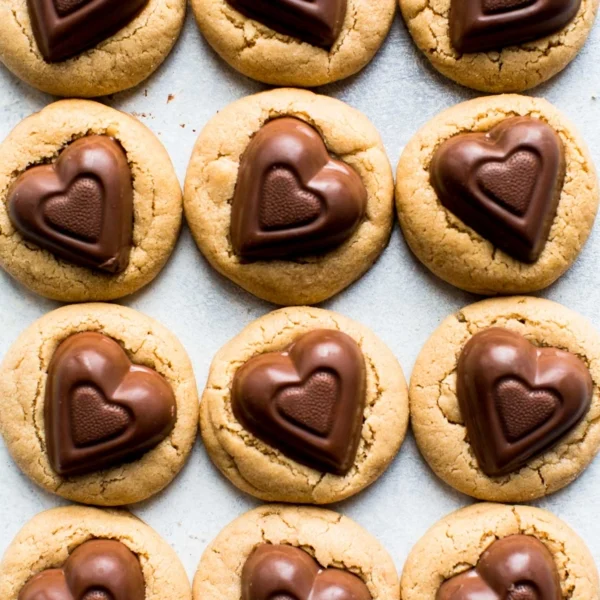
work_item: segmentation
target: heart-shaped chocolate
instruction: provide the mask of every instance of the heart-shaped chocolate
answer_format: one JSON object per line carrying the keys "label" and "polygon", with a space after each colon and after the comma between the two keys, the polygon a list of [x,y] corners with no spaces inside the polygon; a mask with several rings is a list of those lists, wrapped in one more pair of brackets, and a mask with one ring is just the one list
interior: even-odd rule
{"label": "heart-shaped chocolate", "polygon": [[73,57],[98,44],[116,33],[130,22],[147,5],[148,0],[27,0],[30,18],[37,45],[46,62],[60,62]]}
{"label": "heart-shaped chocolate", "polygon": [[333,568],[324,569],[306,552],[294,546],[262,544],[257,546],[245,563],[242,572],[242,600],[372,600],[368,588],[360,578],[350,572]]}
{"label": "heart-shaped chocolate", "polygon": [[470,443],[481,469],[489,476],[503,475],[517,470],[532,458],[549,449],[563,436],[579,423],[589,409],[593,392],[593,383],[589,370],[581,360],[571,353],[553,348],[538,348],[520,335],[506,329],[494,327],[474,335],[465,346],[458,361],[457,394],[462,415],[466,425]]}
{"label": "heart-shaped chocolate", "polygon": [[84,332],[69,336],[56,350],[49,366],[44,409],[47,452],[51,466],[61,476],[79,475],[92,472],[131,460],[152,448],[169,435],[176,421],[176,403],[172,389],[163,377],[150,368],[133,364],[119,344],[105,335],[94,332]]}
{"label": "heart-shaped chocolate", "polygon": [[86,267],[94,268],[114,274],[122,271],[127,267],[132,240],[133,220],[133,196],[132,177],[125,153],[117,142],[111,137],[94,135],[82,138],[68,146],[60,155],[55,164],[32,167],[23,173],[9,190],[8,209],[11,222],[24,238],[68,261]]}
{"label": "heart-shaped chocolate", "polygon": [[313,255],[330,250],[350,237],[358,226],[366,211],[367,193],[359,175],[345,163],[331,158],[321,137],[311,126],[296,118],[278,118],[264,125],[252,139],[241,159],[231,212],[231,240],[235,253],[244,260],[274,259],[304,255]]}
{"label": "heart-shaped chocolate", "polygon": [[452,0],[449,18],[451,44],[460,53],[470,53],[497,50],[539,39],[557,32],[567,26],[575,17],[581,5],[582,0]]}
{"label": "heart-shaped chocolate", "polygon": [[335,43],[342,29],[347,9],[347,0],[226,0],[230,5],[245,16],[262,23],[277,32],[294,37],[313,45],[329,48]]}
{"label": "heart-shaped chocolate", "polygon": [[112,540],[90,540],[78,546],[60,569],[51,569],[41,572],[28,581],[19,593],[18,600],[145,600],[145,581],[140,564],[136,556],[121,542]]}
{"label": "heart-shaped chocolate", "polygon": [[564,181],[565,165],[563,145],[557,133],[548,125],[540,120],[527,117],[515,117],[503,121],[487,133],[472,133],[460,134],[444,142],[435,153],[430,168],[432,184],[442,204],[475,231],[511,256],[523,262],[536,262],[546,243],[556,212]]}
{"label": "heart-shaped chocolate", "polygon": [[353,465],[360,439],[365,401],[365,362],[361,350],[354,340],[342,332],[330,330],[314,330],[302,336],[283,352],[262,354],[249,360],[236,372],[232,387],[232,405],[234,414],[244,427],[254,435],[297,461],[322,471],[346,474]]}
{"label": "heart-shaped chocolate", "polygon": [[503,538],[492,543],[481,556],[476,567],[458,575],[444,582],[437,592],[436,600],[561,600],[562,594],[559,575],[552,555],[543,543],[533,536],[517,534]]}

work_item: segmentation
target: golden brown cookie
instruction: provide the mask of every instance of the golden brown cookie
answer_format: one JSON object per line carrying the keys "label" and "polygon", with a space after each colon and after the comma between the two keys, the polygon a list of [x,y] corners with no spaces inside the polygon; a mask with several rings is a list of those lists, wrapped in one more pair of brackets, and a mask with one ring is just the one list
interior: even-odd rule
{"label": "golden brown cookie", "polygon": [[[523,293],[544,289],[561,276],[574,262],[589,236],[598,208],[598,185],[595,169],[585,143],[567,119],[545,100],[513,95],[504,95],[476,99],[455,106],[441,113],[421,129],[406,146],[397,168],[396,201],[400,223],[407,242],[420,261],[440,278],[464,290],[485,295]],[[431,172],[433,158],[444,143],[462,134],[489,134],[496,127],[515,117],[525,117],[549,126],[558,136],[563,149],[565,174],[558,183],[559,195],[556,210],[541,255],[532,262],[526,262],[500,249],[445,207],[433,184]],[[514,153],[497,159],[494,167],[511,170],[510,162]],[[538,182],[540,173],[537,168],[530,172]],[[533,196],[527,195],[528,208],[533,204]]]}
{"label": "golden brown cookie", "polygon": [[[575,57],[584,44],[591,30],[599,4],[598,0],[583,0],[573,20],[552,33],[541,38],[490,50],[466,53],[460,52],[453,47],[450,34],[450,9],[452,0],[399,0],[401,11],[410,33],[418,47],[423,51],[435,69],[456,82],[474,89],[490,93],[520,92],[537,86],[563,70]],[[512,23],[505,28],[514,31],[516,25]],[[480,35],[485,39],[485,32]]]}
{"label": "golden brown cookie", "polygon": [[[68,302],[114,299],[133,293],[154,279],[169,257],[176,243],[182,219],[182,203],[181,190],[168,154],[156,137],[135,118],[96,102],[77,100],[64,100],[52,104],[21,122],[0,145],[0,264],[9,274],[35,292],[52,299]],[[72,148],[74,141],[96,135],[112,138],[125,154],[130,173],[130,193],[133,185],[133,225],[129,227],[128,252],[123,270],[117,273],[76,265],[29,241],[25,241],[9,216],[9,199],[13,197],[14,186],[20,176],[43,164],[53,163]],[[77,201],[77,190],[72,186],[92,178],[84,167],[68,188],[66,179],[60,183],[66,187],[65,192],[59,191],[52,201],[65,202],[61,195],[68,192],[72,204]],[[68,223],[76,242],[83,238],[77,232],[82,220],[75,215],[75,223]],[[55,225],[54,235],[60,235],[63,229]],[[109,233],[117,227],[118,222],[112,221]],[[104,223],[106,215],[102,214],[100,222]],[[67,216],[78,213],[66,211]],[[108,178],[107,184],[115,178]]]}
{"label": "golden brown cookie", "polygon": [[[338,100],[295,89],[279,89],[244,98],[228,106],[211,120],[198,139],[187,171],[184,194],[184,207],[187,221],[198,246],[209,262],[221,273],[255,295],[274,303],[288,305],[317,303],[333,296],[364,274],[378,257],[388,242],[393,220],[393,180],[388,160],[379,135],[365,116]],[[232,206],[244,153],[251,142],[267,123],[276,123],[280,117],[291,117],[307,124],[322,138],[331,161],[338,161],[360,178],[366,197],[364,212],[350,236],[326,252],[310,256],[310,251],[289,258],[243,261],[234,250],[231,237]],[[339,170],[339,164],[335,167],[328,166],[329,171]]]}
{"label": "golden brown cookie", "polygon": [[[154,530],[126,511],[106,510],[76,506],[67,506],[48,510],[38,514],[24,526],[8,548],[0,564],[0,596],[6,600],[17,600],[22,589],[35,576],[46,570],[61,568],[77,548],[93,540],[109,540],[122,543],[138,559],[143,575],[146,600],[191,600],[190,585],[183,567],[173,550]],[[104,567],[110,569],[111,565],[107,563]]]}
{"label": "golden brown cookie", "polygon": [[[600,413],[600,337],[585,319],[559,304],[543,299],[520,297],[487,300],[471,305],[446,319],[424,346],[415,364],[410,385],[411,423],[419,449],[436,474],[454,488],[477,499],[507,502],[529,501],[552,493],[571,483],[592,461],[600,445],[600,428],[598,420]],[[530,459],[520,468],[499,476],[486,476],[475,455],[460,407],[457,391],[459,360],[465,346],[475,335],[491,328],[500,328],[519,334],[536,347],[565,350],[585,364],[592,382],[591,402],[582,419],[568,430],[560,439],[551,439],[551,447]],[[555,388],[538,359],[536,381],[527,383],[534,395]],[[497,356],[510,354],[517,351],[509,349],[498,350]],[[493,363],[485,357],[488,371]],[[523,354],[515,354],[523,364]],[[538,427],[537,416],[532,424]],[[519,435],[515,439],[529,439]],[[509,428],[506,439],[511,438]],[[529,396],[528,401],[536,399]]]}
{"label": "golden brown cookie", "polygon": [[[10,348],[0,368],[0,430],[11,455],[19,467],[36,483],[48,491],[77,502],[107,506],[125,505],[141,501],[159,492],[170,483],[184,465],[196,438],[198,418],[198,398],[192,367],[185,351],[173,334],[151,318],[126,307],[96,303],[62,307],[44,316],[29,327]],[[55,366],[52,387],[64,403],[68,399],[58,386],[61,380],[73,383],[73,389],[81,390],[81,383],[101,389],[102,402],[97,401],[91,393],[69,396],[70,429],[65,429],[53,414],[47,423],[49,368],[58,359],[57,348],[81,332],[101,334],[106,343],[119,345],[116,359],[112,350],[78,349],[71,359]],[[144,416],[146,401],[137,409],[135,402],[164,389],[165,384],[171,390],[175,405],[175,421],[170,429],[147,447],[142,444],[143,455],[122,452],[136,447],[130,436]],[[110,465],[99,469],[84,469],[84,474],[58,475],[55,463],[70,473],[69,466],[85,467],[100,456],[112,458]],[[62,433],[61,444],[54,443],[52,458],[49,454],[47,428],[53,423]],[[115,363],[123,349],[128,364],[125,372]],[[133,421],[119,422],[124,409],[134,415]],[[101,418],[104,426],[98,435],[91,424]],[[151,370],[153,379],[139,373],[140,367]],[[91,383],[86,383],[85,369],[92,364],[87,378]],[[150,429],[141,443],[157,431]],[[157,372],[163,383],[155,383]],[[83,455],[75,453],[77,449],[87,451]],[[115,446],[101,446],[114,442]],[[77,411],[86,419],[78,418]]]}
{"label": "golden brown cookie", "polygon": [[[407,393],[401,367],[389,349],[367,328],[341,315],[320,309],[292,307],[270,313],[251,324],[219,351],[212,363],[201,406],[201,431],[205,447],[214,463],[229,480],[242,490],[264,500],[322,504],[335,502],[354,495],[377,479],[385,470],[398,451],[404,439],[408,423]],[[320,330],[341,332],[356,342],[363,357],[366,383],[361,420],[359,414],[358,447],[349,469],[343,475],[306,465],[304,451],[309,451],[306,431],[312,423],[288,406],[293,399],[281,400],[277,395],[269,396],[269,391],[258,395],[271,406],[287,405],[287,420],[281,427],[286,427],[286,438],[299,437],[303,442],[285,453],[257,437],[244,428],[234,413],[232,403],[232,387],[238,370],[251,359],[285,351],[294,343],[300,346],[302,337]],[[338,363],[326,365],[315,360],[300,379],[296,385],[310,385],[310,374],[320,372],[340,372]],[[296,354],[291,357],[300,376],[306,363]],[[327,428],[321,432],[313,424],[314,429],[328,442],[335,432]],[[331,355],[324,343],[323,356]],[[291,425],[301,422],[302,432]],[[249,418],[258,414],[251,406]],[[340,395],[336,395],[336,405],[343,401]],[[259,374],[259,382],[269,375]],[[304,351],[309,355],[312,349],[304,347]],[[326,395],[317,395],[325,403]]]}
{"label": "golden brown cookie", "polygon": [[[401,580],[401,600],[435,600],[440,586],[446,581],[476,566],[483,553],[499,540],[505,540],[510,536],[521,535],[530,536],[542,543],[550,553],[558,574],[560,597],[587,600],[597,600],[599,592],[598,573],[590,552],[580,537],[561,520],[548,511],[533,507],[478,503],[450,514],[437,523],[420,539],[411,552],[404,567]],[[490,577],[498,574],[490,569]],[[513,563],[512,568],[518,570],[518,564]]]}

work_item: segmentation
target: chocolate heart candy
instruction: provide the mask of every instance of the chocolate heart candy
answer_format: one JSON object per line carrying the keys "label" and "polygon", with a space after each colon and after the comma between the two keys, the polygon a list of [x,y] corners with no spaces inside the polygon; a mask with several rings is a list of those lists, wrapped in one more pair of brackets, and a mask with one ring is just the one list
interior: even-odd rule
{"label": "chocolate heart candy", "polygon": [[452,0],[449,19],[450,23],[450,34],[452,46],[461,53],[481,52],[501,49],[508,46],[516,45],[542,38],[561,30],[573,20],[582,4],[580,0]]}
{"label": "chocolate heart candy", "polygon": [[49,62],[59,62],[75,56],[109,38],[129,23],[150,0],[27,0],[30,18],[37,45],[44,59]]}
{"label": "chocolate heart candy", "polygon": [[341,31],[347,10],[347,0],[226,0],[230,5],[247,17],[263,23],[275,31],[294,37],[313,45],[326,47],[331,47],[337,39]]}
{"label": "chocolate heart candy", "polygon": [[320,600],[372,600],[366,584],[358,577],[346,571],[332,568],[324,569],[306,552],[296,547],[281,545],[261,544],[251,554],[244,565],[242,572],[242,600]]}
{"label": "chocolate heart candy", "polygon": [[470,443],[481,469],[489,476],[502,475],[517,470],[533,457],[547,450],[580,421],[589,409],[593,391],[593,381],[585,364],[573,354],[553,348],[537,348],[519,334],[500,328],[490,328],[473,336],[465,346],[458,361],[457,392],[461,412],[465,421]]}
{"label": "chocolate heart candy", "polygon": [[43,571],[28,581],[19,594],[18,600],[145,600],[145,581],[138,558],[122,543],[112,540],[91,540],[77,547],[69,557],[62,568]]}
{"label": "chocolate heart candy", "polygon": [[131,363],[122,347],[109,337],[95,332],[85,332],[73,335],[62,342],[54,354],[49,367],[45,398],[45,425],[47,452],[52,467],[59,475],[68,476],[88,473],[133,459],[155,446],[171,432],[176,419],[176,404],[172,389],[165,379],[154,370]]}
{"label": "chocolate heart candy", "polygon": [[562,142],[555,131],[543,121],[526,117],[517,117],[505,120],[488,132],[460,134],[443,143],[436,152],[431,163],[431,182],[442,204],[475,231],[514,258],[526,262],[536,262],[546,243],[556,212],[564,180],[565,162]]}
{"label": "chocolate heart candy", "polygon": [[302,336],[284,352],[263,354],[249,360],[235,374],[232,390],[232,402],[234,415],[248,431],[297,461],[326,472],[345,474],[353,465],[360,439],[365,401],[365,364],[362,352],[354,340],[342,332],[327,330],[315,330]]}
{"label": "chocolate heart candy", "polygon": [[302,255],[312,255],[334,248],[350,237],[362,219],[366,208],[367,196],[363,183],[357,173],[345,163],[331,159],[319,134],[303,121],[293,118],[279,118],[263,126],[251,141],[242,157],[231,211],[231,240],[235,253],[245,260],[281,258]]}
{"label": "chocolate heart candy", "polygon": [[436,600],[561,600],[562,594],[558,572],[552,555],[543,543],[533,536],[519,535],[506,537],[492,543],[481,556],[476,567],[452,578],[443,583],[436,596]]}
{"label": "chocolate heart candy", "polygon": [[9,191],[8,208],[11,221],[24,238],[68,261],[82,266],[95,268],[111,273],[119,273],[127,267],[132,240],[133,218],[133,196],[132,177],[125,153],[113,138],[93,135],[79,139],[61,153],[55,164],[32,167],[19,177]]}

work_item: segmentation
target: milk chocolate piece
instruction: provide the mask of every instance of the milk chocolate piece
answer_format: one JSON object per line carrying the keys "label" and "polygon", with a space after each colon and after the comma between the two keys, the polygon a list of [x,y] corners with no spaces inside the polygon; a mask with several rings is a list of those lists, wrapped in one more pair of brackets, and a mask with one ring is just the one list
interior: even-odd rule
{"label": "milk chocolate piece", "polygon": [[581,5],[581,0],[452,0],[449,19],[450,23],[450,34],[452,46],[460,53],[470,53],[497,50],[546,37],[563,29],[574,19]]}
{"label": "milk chocolate piece", "polygon": [[29,13],[35,39],[40,52],[47,62],[60,62],[73,57],[97,45],[117,32],[131,22],[150,0],[27,0]]}
{"label": "milk chocolate piece", "polygon": [[347,0],[226,0],[230,5],[245,16],[261,23],[282,34],[291,36],[313,45],[329,48],[335,43],[342,29],[347,9]]}
{"label": "milk chocolate piece", "polygon": [[241,159],[231,212],[231,240],[235,253],[245,260],[274,259],[321,253],[338,246],[352,235],[363,218],[367,201],[367,193],[360,177],[351,167],[330,157],[322,139],[316,130],[297,118],[279,118],[264,125],[252,139]]}
{"label": "milk chocolate piece", "polygon": [[232,402],[234,415],[252,434],[297,461],[322,471],[343,474],[347,473],[353,465],[360,439],[365,401],[365,362],[361,350],[354,340],[344,333],[331,330],[314,330],[300,337],[283,352],[262,354],[249,360],[235,374],[232,390]]}
{"label": "milk chocolate piece", "polygon": [[517,534],[503,538],[491,544],[481,556],[476,567],[446,581],[440,586],[435,600],[561,600],[562,596],[559,575],[552,555],[545,545],[535,537]]}
{"label": "milk chocolate piece", "polygon": [[126,353],[117,342],[102,334],[94,332],[76,333],[63,341],[53,355],[49,368],[45,397],[45,427],[48,458],[53,469],[61,476],[81,475],[116,465],[135,458],[154,447],[170,434],[176,420],[176,403],[172,389],[165,379],[152,369],[131,363]]}
{"label": "milk chocolate piece", "polygon": [[431,182],[442,204],[475,231],[511,256],[523,262],[533,263],[538,259],[547,241],[557,208],[564,181],[565,165],[563,145],[557,133],[548,125],[540,120],[527,117],[517,117],[504,120],[487,133],[472,133],[460,134],[444,142],[436,152],[431,163]]}
{"label": "milk chocolate piece", "polygon": [[19,593],[18,600],[145,600],[145,581],[140,564],[136,556],[121,542],[112,540],[90,540],[77,547],[69,557],[62,568],[43,571],[29,580]]}
{"label": "milk chocolate piece", "polygon": [[261,544],[251,553],[242,570],[242,600],[272,600],[276,599],[297,600],[373,600],[365,583],[357,576],[347,571],[333,568],[324,569],[306,552],[294,546]]}
{"label": "milk chocolate piece", "polygon": [[470,443],[481,469],[489,476],[503,475],[517,470],[534,457],[549,449],[578,424],[589,409],[593,391],[593,382],[588,368],[576,355],[554,348],[537,348],[521,335],[502,328],[490,328],[473,336],[465,346],[458,361],[457,392],[460,409],[466,425]]}
{"label": "milk chocolate piece", "polygon": [[67,147],[53,164],[32,167],[23,173],[9,190],[8,201],[9,216],[14,226],[25,239],[72,263],[114,274],[122,271],[127,267],[132,240],[133,220],[133,196],[132,177],[125,153],[119,144],[111,137],[91,135],[78,140]]}

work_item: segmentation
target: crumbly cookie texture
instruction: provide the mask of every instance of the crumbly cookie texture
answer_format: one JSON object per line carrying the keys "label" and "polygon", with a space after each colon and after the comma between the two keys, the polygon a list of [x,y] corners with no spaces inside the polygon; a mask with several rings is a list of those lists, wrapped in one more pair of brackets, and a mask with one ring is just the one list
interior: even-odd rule
{"label": "crumbly cookie texture", "polygon": [[52,95],[72,97],[95,97],[114,93],[133,87],[150,76],[162,63],[171,50],[179,36],[184,21],[186,6],[185,0],[150,0],[140,14],[121,30],[95,47],[69,60],[57,63],[49,63],[44,60],[34,38],[26,0],[4,0],[0,5],[0,61],[18,77],[34,87]]}
{"label": "crumbly cookie texture", "polygon": [[359,71],[369,63],[385,39],[391,27],[396,10],[396,0],[380,0],[375,3],[365,0],[348,0],[347,12],[342,31],[331,49],[324,49],[276,32],[261,23],[247,18],[237,11],[225,0],[191,0],[191,5],[201,32],[216,52],[230,65],[245,75],[263,82],[280,86],[314,87],[349,77]]}
{"label": "crumbly cookie texture", "polygon": [[[50,105],[41,111],[23,120],[0,145],[0,264],[9,274],[35,292],[52,299],[67,302],[114,299],[133,293],[151,281],[163,267],[176,243],[182,221],[182,200],[181,189],[168,154],[154,134],[140,122],[131,116],[96,102],[81,100],[63,100]],[[10,221],[7,208],[7,200],[10,187],[25,170],[35,165],[54,161],[63,149],[76,139],[93,134],[113,136],[124,147],[132,174],[134,193],[133,197],[134,209],[133,244],[127,269],[117,275],[106,274],[66,262],[32,243],[26,242]]]}
{"label": "crumbly cookie texture", "polygon": [[590,552],[580,537],[561,520],[548,511],[533,507],[478,503],[452,513],[433,526],[419,541],[412,550],[404,567],[401,582],[401,600],[435,600],[437,590],[444,581],[475,566],[483,552],[495,541],[511,535],[521,534],[534,536],[547,546],[553,556],[559,573],[563,597],[581,600],[597,600],[599,596],[598,572]]}
{"label": "crumbly cookie texture", "polygon": [[[572,482],[588,465],[596,454],[600,445],[600,336],[593,329],[587,320],[561,305],[544,299],[516,297],[488,300],[468,306],[445,320],[424,346],[415,365],[410,384],[410,404],[412,428],[420,450],[435,473],[450,485],[462,492],[479,499],[507,502],[529,501],[554,492]],[[505,476],[490,478],[480,470],[467,437],[467,432],[459,407],[456,390],[456,374],[458,358],[468,340],[477,333],[491,327],[502,327],[521,334],[533,344],[545,347],[553,347],[568,351],[579,357],[588,366],[594,385],[593,396],[590,409],[582,421],[552,448],[517,471]]]}
{"label": "crumbly cookie texture", "polygon": [[[318,303],[336,294],[365,273],[387,245],[393,221],[393,176],[380,136],[364,115],[340,101],[306,91],[291,89],[278,89],[244,98],[229,105],[212,119],[198,138],[187,172],[184,191],[184,207],[187,220],[198,246],[210,263],[221,273],[255,295],[277,304],[289,305]],[[275,260],[242,263],[234,253],[230,239],[231,206],[241,157],[252,137],[268,120],[284,116],[296,117],[312,125],[321,135],[331,155],[345,162],[357,171],[367,191],[368,197],[365,217],[349,240],[322,256],[301,259]]]}
{"label": "crumbly cookie texture", "polygon": [[[543,289],[555,281],[572,265],[588,238],[598,209],[598,180],[588,149],[576,130],[560,112],[545,100],[515,95],[502,95],[480,98],[463,103],[444,111],[423,127],[406,146],[397,168],[396,201],[400,223],[408,244],[417,257],[437,276],[462,289],[484,295],[526,293]],[[532,264],[523,263],[502,252],[443,207],[430,181],[430,165],[436,150],[444,141],[459,134],[473,132],[486,132],[508,117],[527,116],[543,120],[556,130],[565,147],[566,173],[556,215],[545,248],[537,261]]]}
{"label": "crumbly cookie texture", "polygon": [[191,600],[191,590],[184,568],[173,550],[155,531],[136,517],[125,511],[106,510],[77,506],[69,506],[52,509],[38,514],[22,528],[7,550],[0,565],[0,597],[4,600],[17,600],[20,591],[30,578],[44,570],[62,567],[72,552],[79,546],[92,539],[108,539],[118,541],[126,545],[139,559],[146,586],[146,600]]}
{"label": "crumbly cookie texture", "polygon": [[[213,361],[201,404],[201,431],[205,446],[212,460],[225,476],[240,489],[266,501],[324,504],[338,501],[355,494],[370,484],[382,474],[398,451],[405,436],[408,423],[407,389],[401,368],[391,351],[367,328],[336,313],[315,308],[286,308],[271,313],[252,323],[219,351]],[[362,350],[366,364],[366,402],[361,438],[355,463],[347,475],[341,476],[324,473],[299,464],[276,449],[260,441],[242,427],[233,414],[231,404],[231,386],[236,370],[255,355],[282,351],[300,336],[315,329],[330,329],[342,331],[354,339]]]}
{"label": "crumbly cookie texture", "polygon": [[193,600],[238,600],[241,596],[241,573],[247,558],[257,546],[264,543],[289,545],[300,548],[312,555],[323,568],[333,567],[348,570],[361,578],[368,588],[373,600],[395,600],[399,598],[398,577],[392,559],[376,539],[352,520],[335,512],[313,507],[292,507],[280,505],[266,505],[244,514],[225,528],[203,553],[193,584]]}
{"label": "crumbly cookie texture", "polygon": [[[169,484],[183,466],[191,450],[196,437],[198,418],[198,398],[192,367],[186,352],[172,333],[151,318],[129,308],[116,305],[95,303],[62,307],[44,316],[25,330],[9,350],[0,368],[0,429],[10,453],[17,464],[33,481],[45,489],[75,502],[107,506],[125,505],[141,501],[157,493]],[[46,452],[44,420],[44,399],[48,368],[54,352],[63,340],[76,332],[93,331],[103,333],[121,344],[132,362],[155,369],[172,386],[177,405],[177,422],[169,436],[137,460],[108,469],[77,477],[61,477],[52,470]]]}
{"label": "crumbly cookie texture", "polygon": [[576,18],[565,28],[550,36],[517,46],[512,46],[496,51],[460,55],[451,45],[449,34],[449,16],[451,0],[399,0],[401,11],[410,33],[418,47],[422,50],[434,68],[444,75],[461,84],[477,90],[494,93],[523,91],[539,85],[564,69],[575,57],[584,44],[591,30],[600,0],[583,0]]}

